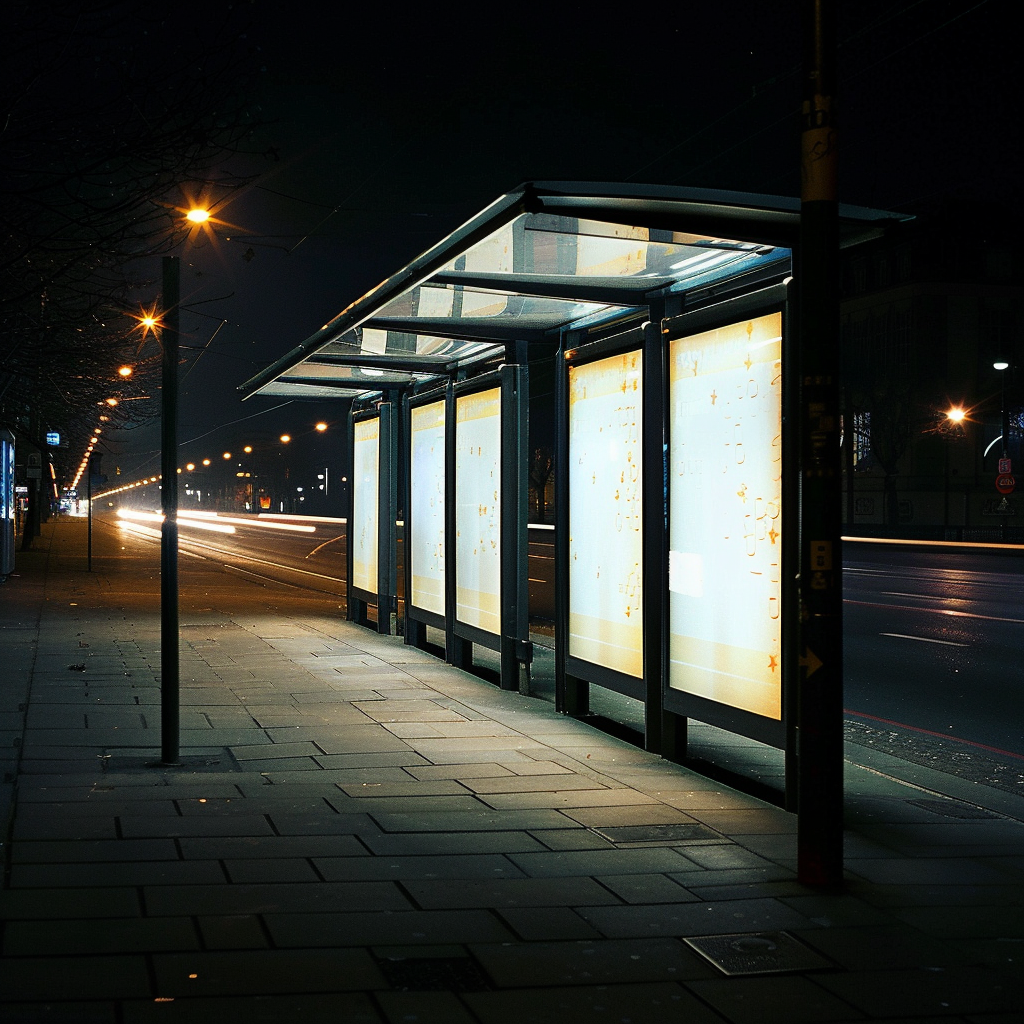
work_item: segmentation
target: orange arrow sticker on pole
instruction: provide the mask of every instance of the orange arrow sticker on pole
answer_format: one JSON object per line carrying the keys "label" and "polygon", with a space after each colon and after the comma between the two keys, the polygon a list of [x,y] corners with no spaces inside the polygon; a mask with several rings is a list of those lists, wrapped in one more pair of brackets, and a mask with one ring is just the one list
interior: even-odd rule
{"label": "orange arrow sticker on pole", "polygon": [[807,670],[804,678],[808,678],[812,675],[822,666],[823,662],[818,658],[814,652],[807,648],[805,654],[799,658],[799,665]]}

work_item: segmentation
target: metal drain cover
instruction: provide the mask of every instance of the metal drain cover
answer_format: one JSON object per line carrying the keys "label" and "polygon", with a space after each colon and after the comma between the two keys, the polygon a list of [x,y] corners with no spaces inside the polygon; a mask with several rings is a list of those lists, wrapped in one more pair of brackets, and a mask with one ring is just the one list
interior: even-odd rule
{"label": "metal drain cover", "polygon": [[785,932],[761,932],[691,937],[684,937],[683,941],[728,976],[796,972],[833,968],[834,964]]}
{"label": "metal drain cover", "polygon": [[662,842],[666,843],[702,840],[710,840],[724,841],[721,835],[709,827],[702,824],[661,824],[656,825],[621,826],[609,827],[592,827],[592,831],[616,844],[642,842]]}

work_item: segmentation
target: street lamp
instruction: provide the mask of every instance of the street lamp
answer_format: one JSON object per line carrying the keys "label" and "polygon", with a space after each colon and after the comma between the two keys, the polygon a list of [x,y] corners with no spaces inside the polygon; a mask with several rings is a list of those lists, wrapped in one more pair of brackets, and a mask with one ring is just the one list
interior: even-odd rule
{"label": "street lamp", "polygon": [[1006,402],[1005,389],[1006,371],[1009,367],[1009,363],[1002,360],[993,362],[993,368],[1000,373],[1001,395],[1001,435],[1002,441],[1001,450],[1003,459],[1008,458],[1009,422],[1008,410]]}

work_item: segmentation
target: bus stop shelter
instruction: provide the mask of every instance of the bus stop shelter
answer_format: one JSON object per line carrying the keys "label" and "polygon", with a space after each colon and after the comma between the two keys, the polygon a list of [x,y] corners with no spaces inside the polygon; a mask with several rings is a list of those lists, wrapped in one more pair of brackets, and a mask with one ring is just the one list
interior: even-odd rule
{"label": "bus stop shelter", "polygon": [[[817,668],[800,637],[800,588],[824,586],[840,571],[838,537],[823,540],[810,560],[801,541],[801,448],[795,427],[801,415],[802,352],[795,306],[800,280],[800,201],[793,199],[659,186],[531,181],[511,191],[342,311],[332,321],[241,387],[246,396],[349,399],[351,476],[348,539],[348,615],[363,622],[376,604],[376,628],[394,632],[397,612],[397,494],[404,494],[404,632],[406,643],[421,643],[428,625],[444,630],[447,661],[467,666],[475,643],[500,652],[502,687],[519,690],[529,670],[527,523],[530,372],[554,373],[555,577],[556,704],[566,714],[585,715],[591,686],[602,686],[644,702],[644,746],[678,760],[685,756],[687,719],[695,718],[786,751],[788,805],[796,810],[800,692]],[[839,207],[840,246],[875,238],[900,216],[873,210]]]}

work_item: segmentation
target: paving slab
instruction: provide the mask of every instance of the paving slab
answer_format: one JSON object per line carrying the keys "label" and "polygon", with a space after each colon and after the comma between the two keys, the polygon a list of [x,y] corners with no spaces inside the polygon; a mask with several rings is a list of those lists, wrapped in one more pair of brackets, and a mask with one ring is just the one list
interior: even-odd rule
{"label": "paving slab", "polygon": [[581,986],[552,988],[532,988],[463,994],[463,999],[483,1024],[506,1024],[510,1021],[529,1021],[533,1024],[589,1024],[602,1019],[617,1021],[642,1021],[646,1024],[721,1024],[721,1017],[677,983],[658,983]]}
{"label": "paving slab", "polygon": [[655,935],[692,936],[769,931],[796,928],[812,928],[815,924],[776,899],[731,900],[720,902],[695,901],[668,906],[577,906],[580,915],[609,938],[645,937]]}
{"label": "paving slab", "polygon": [[89,955],[133,953],[141,949],[151,951],[194,950],[200,948],[199,939],[192,920],[185,918],[156,919],[134,917],[105,919],[99,928],[95,920],[67,920],[11,921],[4,926],[3,953],[5,957],[48,955]]}
{"label": "paving slab", "polygon": [[512,941],[514,937],[497,916],[484,909],[455,909],[417,910],[408,909],[404,912],[381,913],[377,910],[366,912],[329,912],[264,913],[264,919],[274,942],[280,947],[327,947],[434,944]]}

